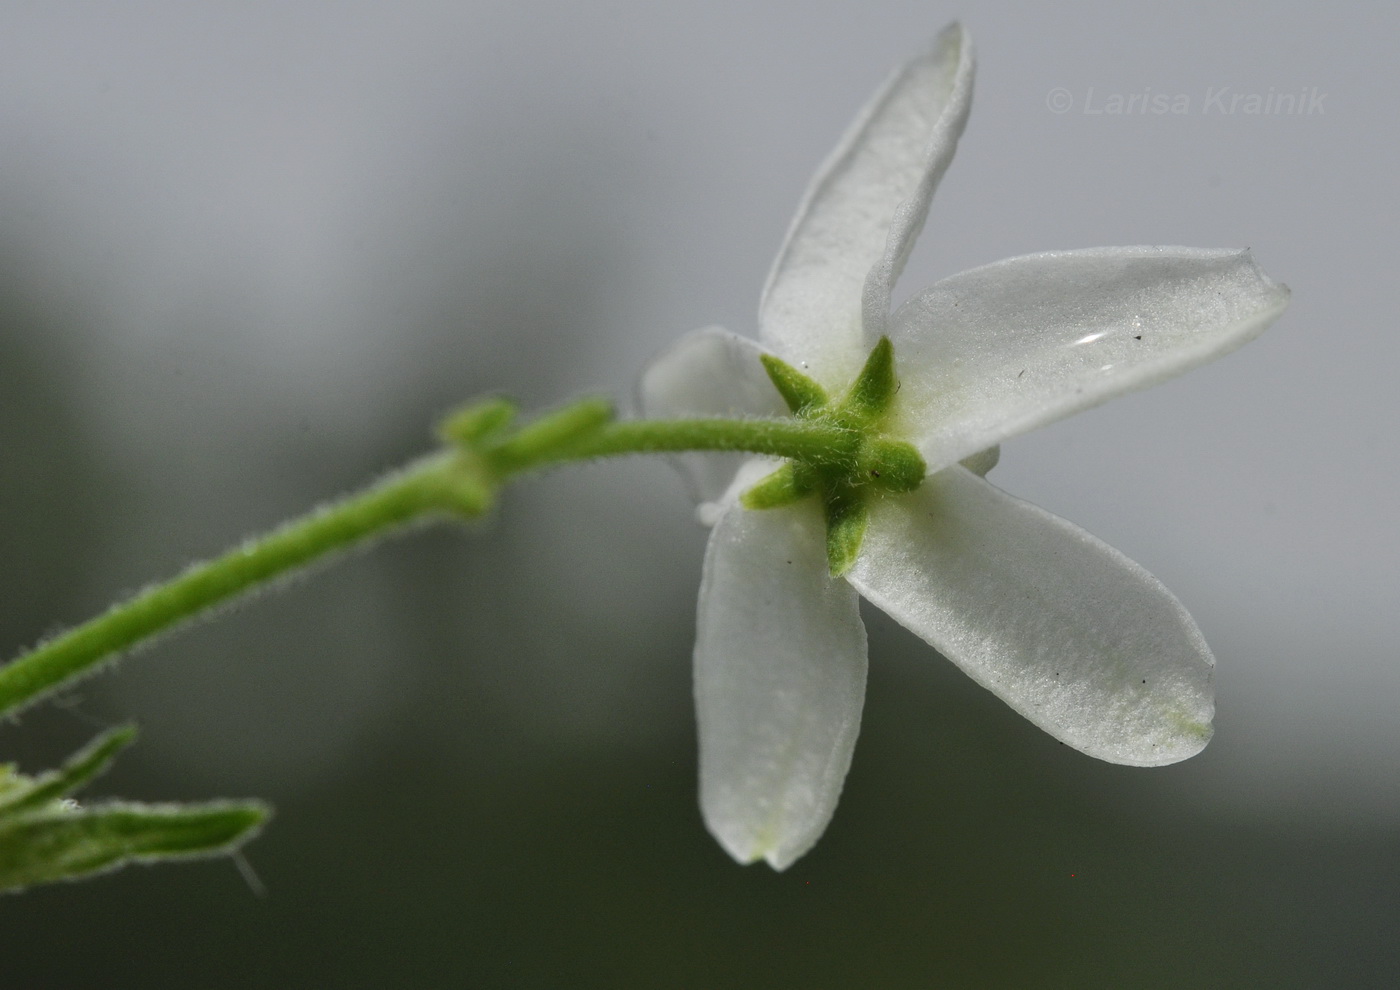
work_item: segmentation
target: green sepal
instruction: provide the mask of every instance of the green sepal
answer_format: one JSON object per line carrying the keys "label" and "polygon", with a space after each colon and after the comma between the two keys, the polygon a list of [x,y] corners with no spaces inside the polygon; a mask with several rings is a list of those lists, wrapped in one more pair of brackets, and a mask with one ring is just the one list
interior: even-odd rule
{"label": "green sepal", "polygon": [[888,410],[898,387],[894,366],[894,351],[889,338],[882,336],[871,352],[859,375],[851,387],[846,401],[850,407],[867,415],[879,416]]}
{"label": "green sepal", "polygon": [[863,442],[858,457],[858,469],[863,481],[882,491],[898,493],[912,492],[921,485],[927,473],[926,463],[916,448],[907,442],[880,437],[876,437]]}
{"label": "green sepal", "polygon": [[824,503],[826,522],[826,543],[829,571],[831,577],[838,577],[847,572],[857,559],[869,521],[869,513],[865,500],[856,492],[843,485],[827,493]]}
{"label": "green sepal", "polygon": [[816,490],[817,482],[814,471],[808,466],[795,462],[787,462],[757,483],[740,497],[740,503],[745,509],[758,510],[777,508],[792,504],[810,495]]}
{"label": "green sepal", "polygon": [[103,733],[65,762],[61,768],[43,774],[35,778],[29,778],[10,772],[0,793],[0,823],[10,817],[39,809],[71,794],[105,771],[118,753],[136,738],[137,731],[135,725],[126,725]]}
{"label": "green sepal", "polygon": [[984,478],[998,463],[1000,458],[1000,445],[995,445],[961,460],[959,463],[964,467]]}
{"label": "green sepal", "polygon": [[571,446],[587,439],[612,421],[615,413],[612,401],[602,398],[585,398],[541,416],[489,451],[491,459],[499,465],[507,468],[538,463],[565,454]]}
{"label": "green sepal", "polygon": [[799,415],[825,405],[828,400],[825,391],[819,383],[782,360],[771,354],[764,354],[759,357],[767,374],[792,413]]}
{"label": "green sepal", "polygon": [[112,870],[133,862],[145,863],[216,855],[232,851],[253,836],[271,813],[266,806],[255,802],[214,802],[198,805],[154,805],[114,802],[83,808],[59,803],[44,811],[6,817],[0,824],[0,891],[16,891],[39,883],[78,878]]}
{"label": "green sepal", "polygon": [[447,443],[473,447],[500,437],[514,420],[518,410],[516,403],[503,397],[495,396],[475,401],[451,413],[438,425],[437,432],[440,439]]}

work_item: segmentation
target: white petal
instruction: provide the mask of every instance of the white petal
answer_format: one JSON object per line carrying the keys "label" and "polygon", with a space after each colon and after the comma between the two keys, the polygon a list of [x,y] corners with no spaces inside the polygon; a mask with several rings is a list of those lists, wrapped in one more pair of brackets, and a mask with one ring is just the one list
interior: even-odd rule
{"label": "white petal", "polygon": [[924,225],[934,191],[951,162],[971,108],[975,61],[971,40],[956,23],[944,31],[937,40],[932,53],[910,67],[909,87],[922,99],[911,99],[901,112],[907,116],[904,135],[908,159],[902,180],[906,182],[917,177],[916,183],[896,211],[888,233],[884,256],[868,274],[863,287],[864,345],[869,348],[886,333],[891,292]]}
{"label": "white petal", "polygon": [[[970,41],[957,23],[944,30],[928,52],[899,69],[858,117],[810,185],[771,273],[760,306],[760,339],[785,359],[792,360],[832,390],[846,385],[883,328],[890,289],[924,220],[933,189],[950,161],[970,107],[973,65]],[[862,333],[862,288],[869,320],[871,305],[879,312]]]}
{"label": "white petal", "polygon": [[699,734],[701,807],[709,830],[736,860],[746,863],[762,858],[781,871],[815,844],[834,812],[858,732],[866,678],[866,641],[855,592],[845,580],[828,578],[824,524],[815,499],[784,509],[750,511],[731,503],[714,527],[707,549],[699,600],[695,679]]}
{"label": "white petal", "polygon": [[964,467],[981,477],[985,477],[1000,462],[1000,446],[994,446],[962,459],[959,463]]}
{"label": "white petal", "polygon": [[[638,382],[638,403],[643,416],[649,418],[788,416],[789,411],[758,360],[764,349],[754,342],[713,326],[688,333],[645,368]],[[713,503],[730,486],[740,466],[753,455],[702,452],[674,456],[671,460],[685,477],[693,499],[700,504]]]}
{"label": "white petal", "polygon": [[959,466],[928,478],[919,491],[875,505],[861,556],[847,578],[860,592],[1041,728],[1072,747],[1110,762],[1142,766],[1169,764],[1192,756],[1204,747],[1212,733],[1214,660],[1193,621],[1177,600],[1147,571],[1085,532],[1039,508],[1010,496]]}
{"label": "white petal", "polygon": [[1288,288],[1267,278],[1246,251],[1133,247],[1055,252],[1012,258],[944,279],[901,307],[892,320],[891,334],[901,386],[898,410],[899,428],[918,445],[932,472],[1016,435],[1191,369],[1252,339],[1279,316],[1288,303]]}

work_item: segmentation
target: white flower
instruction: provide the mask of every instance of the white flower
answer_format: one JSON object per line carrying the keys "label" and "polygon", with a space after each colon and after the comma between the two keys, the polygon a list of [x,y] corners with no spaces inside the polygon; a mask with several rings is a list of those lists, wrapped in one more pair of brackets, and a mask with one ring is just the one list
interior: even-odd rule
{"label": "white flower", "polygon": [[918,448],[929,474],[912,493],[861,492],[865,536],[842,578],[829,574],[827,519],[821,494],[775,508],[747,509],[738,499],[780,462],[743,455],[691,454],[679,459],[712,526],[700,591],[695,665],[702,808],[709,830],[735,859],[785,868],[814,845],[834,812],[859,727],[868,660],[857,596],[876,604],[1037,725],[1068,745],[1107,761],[1142,766],[1169,764],[1200,752],[1212,733],[1214,660],[1189,614],[1153,576],[1093,536],[983,480],[1001,441],[1192,368],[1248,341],[1278,317],[1288,302],[1288,290],[1263,274],[1245,251],[1141,247],[1052,252],[1009,259],[944,279],[889,314],[889,297],[968,117],[973,79],[973,53],[965,31],[952,24],[925,54],[901,68],[866,108],[814,180],[774,265],[760,305],[760,345],[711,327],[685,337],[645,372],[640,389],[646,416],[784,416],[790,411],[759,360],[767,352],[802,370],[834,397],[843,394],[882,335],[891,340],[900,389],[879,429]]}

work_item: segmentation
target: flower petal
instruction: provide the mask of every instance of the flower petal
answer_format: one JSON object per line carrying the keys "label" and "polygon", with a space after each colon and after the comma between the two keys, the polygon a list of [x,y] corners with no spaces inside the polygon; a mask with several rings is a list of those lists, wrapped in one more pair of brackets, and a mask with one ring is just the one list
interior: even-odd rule
{"label": "flower petal", "polygon": [[[713,326],[690,332],[661,354],[644,370],[638,384],[638,406],[646,418],[788,416],[787,407],[762,366],[760,357],[765,351],[755,342]],[[753,455],[702,452],[672,456],[671,460],[685,477],[693,499],[702,505],[718,499],[731,484],[740,466]]]}
{"label": "flower petal", "polygon": [[910,496],[885,499],[874,507],[862,554],[847,578],[864,595],[1041,728],[1072,747],[1110,762],[1142,766],[1170,764],[1198,753],[1211,737],[1214,659],[1187,611],[1155,578],[1121,554],[1066,521],[1003,492],[959,466],[932,476]]}
{"label": "flower petal", "polygon": [[1127,247],[1044,253],[1008,259],[946,278],[901,307],[892,319],[891,334],[902,387],[897,412],[899,428],[918,445],[932,472],[1019,434],[1183,372],[1234,349],[1257,335],[1281,314],[1289,299],[1288,288],[1267,278],[1246,251],[1153,247]]}
{"label": "flower petal", "polygon": [[866,679],[866,640],[855,591],[844,580],[828,578],[823,519],[815,499],[772,510],[747,510],[732,503],[717,522],[707,548],[699,600],[695,679],[699,733],[701,807],[709,830],[736,860],[745,863],[765,858],[775,869],[784,869],[816,843],[833,814],[849,765],[859,726]]}
{"label": "flower petal", "polygon": [[887,332],[891,292],[924,225],[934,191],[949,166],[970,113],[975,65],[971,38],[955,22],[938,37],[931,55],[912,65],[910,85],[924,91],[921,105],[912,103],[903,110],[908,116],[904,153],[908,156],[903,181],[918,180],[895,212],[888,234],[882,260],[870,270],[863,287],[864,344],[867,348]]}
{"label": "flower petal", "polygon": [[[947,167],[970,108],[973,68],[971,42],[958,24],[952,24],[941,33],[929,51],[900,68],[863,111],[819,171],[806,194],[768,280],[760,306],[760,340],[788,360],[805,359],[800,368],[831,389],[845,385],[884,328],[890,288],[922,226],[934,187]],[[862,332],[862,287],[867,325]]]}

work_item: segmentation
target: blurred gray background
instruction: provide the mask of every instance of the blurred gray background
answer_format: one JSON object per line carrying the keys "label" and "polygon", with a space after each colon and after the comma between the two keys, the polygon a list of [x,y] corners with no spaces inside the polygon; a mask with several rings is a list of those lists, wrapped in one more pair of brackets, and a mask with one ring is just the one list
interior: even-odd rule
{"label": "blurred gray background", "polygon": [[[642,362],[681,333],[710,322],[749,334],[763,277],[809,176],[876,84],[955,15],[965,20],[981,52],[974,115],[899,296],[963,268],[1031,250],[1144,243],[1247,247],[1295,292],[1292,308],[1262,339],[1213,366],[1008,444],[993,481],[1082,525],[1155,572],[1191,609],[1219,657],[1217,737],[1200,758],[1154,772],[1106,765],[1062,748],[872,610],[870,690],[854,770],[824,842],[785,874],[733,865],[703,831],[697,808],[688,658],[704,534],[665,464],[640,460],[571,469],[513,488],[497,517],[472,531],[420,532],[168,640],[0,732],[0,755],[37,771],[107,724],[137,719],[144,739],[94,791],[154,800],[263,795],[280,815],[246,854],[265,897],[229,861],[146,869],[0,900],[6,986],[326,987],[1384,986],[1400,967],[1400,638],[1395,276],[1397,13],[1392,5],[929,2],[6,3],[0,16],[0,651],[7,652],[425,450],[434,417],[472,394],[502,389],[534,407],[595,390],[625,397]],[[1227,112],[1233,95],[1301,94],[1301,114]]]}

